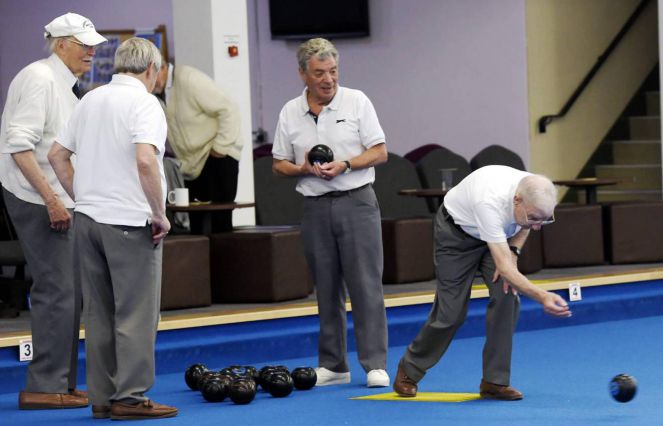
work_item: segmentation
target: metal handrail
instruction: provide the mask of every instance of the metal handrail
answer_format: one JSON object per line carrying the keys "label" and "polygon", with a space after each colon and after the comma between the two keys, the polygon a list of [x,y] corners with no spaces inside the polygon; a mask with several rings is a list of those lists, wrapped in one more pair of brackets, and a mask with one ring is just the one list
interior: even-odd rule
{"label": "metal handrail", "polygon": [[545,133],[547,125],[555,120],[565,116],[571,108],[597,72],[605,62],[609,56],[632,26],[645,8],[651,0],[642,0],[606,49],[598,58],[596,62],[570,97],[558,114],[550,115],[544,115],[538,121],[539,133]]}

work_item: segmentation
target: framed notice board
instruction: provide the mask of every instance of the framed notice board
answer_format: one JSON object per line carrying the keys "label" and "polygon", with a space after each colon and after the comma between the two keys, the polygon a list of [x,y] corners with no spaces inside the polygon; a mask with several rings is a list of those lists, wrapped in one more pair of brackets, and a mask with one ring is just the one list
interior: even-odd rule
{"label": "framed notice board", "polygon": [[134,36],[144,38],[153,42],[161,51],[164,58],[168,59],[168,48],[166,36],[166,29],[165,25],[161,25],[154,29],[107,30],[99,30],[98,32],[105,37],[108,41],[102,44],[97,48],[90,72],[83,75],[80,79],[80,85],[84,92],[88,91],[94,88],[107,83],[111,80],[114,68],[114,56],[116,50],[122,42]]}

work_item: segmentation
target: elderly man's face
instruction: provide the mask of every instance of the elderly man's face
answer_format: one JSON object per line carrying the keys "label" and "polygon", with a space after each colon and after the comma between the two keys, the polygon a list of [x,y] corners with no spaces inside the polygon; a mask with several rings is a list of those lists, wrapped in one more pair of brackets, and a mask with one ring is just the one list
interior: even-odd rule
{"label": "elderly man's face", "polygon": [[78,77],[91,70],[92,62],[95,53],[95,47],[85,45],[72,37],[59,40],[56,49],[56,53],[74,75]]}
{"label": "elderly man's face", "polygon": [[549,215],[534,206],[529,205],[525,203],[517,196],[514,201],[514,218],[517,224],[523,228],[526,229],[540,230],[543,225],[546,225],[554,222],[554,215]]}
{"label": "elderly man's face", "polygon": [[337,91],[338,77],[338,68],[336,60],[332,57],[321,60],[316,57],[312,57],[308,62],[308,66],[306,71],[299,69],[301,80],[306,84],[309,94],[309,100],[315,103],[325,105],[331,102]]}

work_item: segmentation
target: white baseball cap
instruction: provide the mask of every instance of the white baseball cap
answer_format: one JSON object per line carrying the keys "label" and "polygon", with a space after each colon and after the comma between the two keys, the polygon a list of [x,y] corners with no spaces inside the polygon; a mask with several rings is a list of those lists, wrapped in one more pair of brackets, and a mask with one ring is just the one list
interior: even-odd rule
{"label": "white baseball cap", "polygon": [[89,46],[95,46],[108,40],[96,32],[95,28],[92,22],[83,16],[71,12],[56,18],[44,27],[45,29],[44,38],[57,37],[73,36],[82,43]]}

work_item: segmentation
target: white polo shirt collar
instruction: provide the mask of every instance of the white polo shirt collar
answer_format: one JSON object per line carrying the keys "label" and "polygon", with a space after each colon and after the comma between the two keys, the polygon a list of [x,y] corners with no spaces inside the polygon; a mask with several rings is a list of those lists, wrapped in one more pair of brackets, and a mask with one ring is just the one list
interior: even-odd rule
{"label": "white polo shirt collar", "polygon": [[[331,102],[323,107],[323,109],[338,110],[341,100],[342,95],[343,87],[337,85],[337,90],[335,95]],[[308,89],[309,88],[305,87],[299,99],[299,104],[301,115],[303,116],[309,113],[310,109],[308,103],[307,97]]]}
{"label": "white polo shirt collar", "polygon": [[110,84],[116,84],[132,86],[141,89],[147,93],[147,89],[141,81],[136,78],[129,75],[123,74],[113,74]]}

